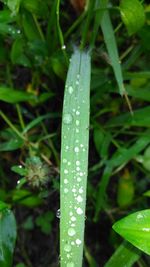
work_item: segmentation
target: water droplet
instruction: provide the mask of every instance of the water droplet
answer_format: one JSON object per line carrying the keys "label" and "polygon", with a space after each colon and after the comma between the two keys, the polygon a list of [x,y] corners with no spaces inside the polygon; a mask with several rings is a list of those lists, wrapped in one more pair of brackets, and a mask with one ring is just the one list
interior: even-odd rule
{"label": "water droplet", "polygon": [[77,240],[75,241],[77,245],[79,245],[83,242],[79,239],[75,239]]}
{"label": "water droplet", "polygon": [[61,49],[64,50],[66,49],[66,45],[62,45]]}
{"label": "water droplet", "polygon": [[64,188],[64,193],[68,193],[68,189],[66,188]]}
{"label": "water droplet", "polygon": [[67,163],[67,159],[63,159],[63,163]]}
{"label": "water droplet", "polygon": [[83,198],[79,195],[77,198],[78,203],[79,202],[82,202],[83,200]]}
{"label": "water droplet", "polygon": [[68,91],[71,95],[73,92],[74,91],[72,86],[69,86]]}
{"label": "water droplet", "polygon": [[76,85],[79,85],[79,81],[77,79],[76,81]]}
{"label": "water droplet", "polygon": [[56,217],[60,219],[61,215],[60,209],[58,209],[56,213]]}
{"label": "water droplet", "polygon": [[80,112],[78,111],[76,111],[76,115],[80,115]]}
{"label": "water droplet", "polygon": [[66,168],[64,171],[65,174],[68,174],[68,170]]}
{"label": "water droplet", "polygon": [[76,211],[77,213],[79,215],[83,214],[83,210],[79,207],[79,209],[78,207]]}
{"label": "water droplet", "polygon": [[77,167],[76,170],[79,171],[80,171],[80,167]]}
{"label": "water droplet", "polygon": [[81,178],[79,176],[77,179],[78,182],[81,182]]}
{"label": "water droplet", "polygon": [[81,187],[79,190],[79,193],[83,194],[81,193],[83,193],[83,189]]}
{"label": "water droplet", "polygon": [[71,114],[67,113],[68,114],[64,114],[63,119],[64,124],[71,124],[73,120],[73,118]]}
{"label": "water droplet", "polygon": [[77,160],[76,163],[77,167],[78,166],[80,165],[80,161]]}
{"label": "water droplet", "polygon": [[24,166],[20,165],[17,167],[21,168]]}
{"label": "water droplet", "polygon": [[64,179],[64,183],[67,184],[68,182],[68,180],[66,179]]}
{"label": "water droplet", "polygon": [[74,150],[77,154],[79,152],[79,148],[77,147],[75,147]]}
{"label": "water droplet", "polygon": [[143,217],[143,216],[140,212],[137,216],[137,219],[142,219]]}
{"label": "water droplet", "polygon": [[69,264],[68,262],[66,267],[74,267],[75,266],[73,262],[69,262]]}
{"label": "water droplet", "polygon": [[73,236],[77,233],[76,232],[73,228],[69,228],[68,230],[68,234],[69,236]]}
{"label": "water droplet", "polygon": [[19,185],[21,181],[19,179],[17,182],[18,186]]}
{"label": "water droplet", "polygon": [[66,252],[70,252],[71,250],[71,246],[68,244],[67,243],[64,247],[64,249]]}
{"label": "water droplet", "polygon": [[80,123],[79,120],[76,120],[76,124],[78,127]]}
{"label": "water droplet", "polygon": [[76,217],[74,216],[72,216],[71,219],[71,221],[75,222],[76,221]]}

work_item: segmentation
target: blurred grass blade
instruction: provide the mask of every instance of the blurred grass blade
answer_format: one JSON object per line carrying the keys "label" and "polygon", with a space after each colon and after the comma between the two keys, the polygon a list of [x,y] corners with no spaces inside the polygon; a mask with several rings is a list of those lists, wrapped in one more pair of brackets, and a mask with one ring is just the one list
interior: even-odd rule
{"label": "blurred grass blade", "polygon": [[41,123],[42,121],[48,118],[56,118],[60,117],[59,113],[47,113],[47,114],[39,116],[33,120],[29,123],[28,124],[24,129],[23,132],[23,134],[26,133],[34,127]]}
{"label": "blurred grass blade", "polygon": [[60,243],[61,267],[82,267],[84,233],[85,209],[86,199],[87,169],[88,161],[89,117],[89,106],[90,84],[91,67],[90,64],[90,56],[88,52],[80,52],[77,48],[71,58],[65,89],[62,126],[61,164],[61,204],[60,211],[61,209],[60,230]]}
{"label": "blurred grass blade", "polygon": [[127,242],[123,242],[116,250],[108,261],[104,266],[105,267],[124,267],[122,266],[128,267],[132,267],[135,262],[140,258],[140,254],[141,254],[139,250],[138,250],[129,243]]}
{"label": "blurred grass blade", "polygon": [[148,210],[142,210],[129,215],[118,221],[113,225],[113,229],[124,238],[132,244],[143,251],[149,255],[150,255],[150,233],[149,235],[150,229],[150,210],[146,209]]}
{"label": "blurred grass blade", "polygon": [[108,165],[109,166],[106,166],[103,172],[103,174],[101,178],[101,180],[99,184],[98,189],[96,200],[95,212],[94,221],[95,222],[97,222],[99,218],[99,214],[103,206],[106,199],[105,200],[106,193],[106,189],[109,182],[110,176],[111,178],[112,170],[112,166]]}
{"label": "blurred grass blade", "polygon": [[120,9],[122,20],[124,23],[128,31],[129,35],[131,35],[135,33],[144,25],[145,21],[145,17],[144,8],[142,5],[141,1],[137,0],[122,0],[120,4]]}
{"label": "blurred grass blade", "polygon": [[120,62],[116,41],[113,28],[109,14],[109,12],[107,11],[105,11],[102,18],[101,25],[102,30],[104,37],[104,39],[108,52],[112,67],[114,71],[115,76],[117,81],[120,93],[122,96],[125,92],[125,90],[123,82],[123,77]]}
{"label": "blurred grass blade", "polygon": [[107,8],[107,6],[108,0],[100,0],[102,1],[96,0],[95,7],[96,14],[94,18],[94,23],[91,39],[91,44],[90,42],[92,49],[94,46],[96,38],[99,28],[100,24],[101,24],[101,20],[106,8]]}
{"label": "blurred grass blade", "polygon": [[23,91],[15,90],[11,88],[5,87],[0,87],[0,100],[5,102],[13,104],[16,103],[20,102],[25,101],[35,100],[36,98],[33,94],[27,93]]}
{"label": "blurred grass blade", "polygon": [[150,115],[149,117],[150,112],[150,108],[148,105],[147,107],[141,108],[134,111],[134,116],[131,116],[131,114],[129,112],[119,116],[113,118],[108,121],[107,126],[110,127],[117,127],[122,125],[131,126],[148,127],[146,126],[150,125]]}
{"label": "blurred grass blade", "polygon": [[2,202],[0,204],[0,266],[3,267],[8,267],[12,266],[13,255],[16,238],[16,225],[15,218],[12,212],[12,211],[7,208],[4,208],[4,206]]}
{"label": "blurred grass blade", "polygon": [[14,1],[10,0],[6,0],[5,3],[11,11],[12,12],[11,16],[13,16],[17,15],[18,11],[19,13],[19,9],[21,1],[22,0],[12,0]]}
{"label": "blurred grass blade", "polygon": [[131,147],[122,149],[123,148],[118,149],[117,151],[107,163],[107,165],[104,170],[101,180],[99,184],[97,196],[96,200],[95,215],[94,219],[95,223],[98,219],[99,217],[99,214],[104,204],[105,200],[106,191],[109,180],[112,174],[114,168],[119,167],[122,165],[123,167],[129,161],[141,152],[150,142],[149,135],[149,131],[146,131],[143,136],[140,137]]}

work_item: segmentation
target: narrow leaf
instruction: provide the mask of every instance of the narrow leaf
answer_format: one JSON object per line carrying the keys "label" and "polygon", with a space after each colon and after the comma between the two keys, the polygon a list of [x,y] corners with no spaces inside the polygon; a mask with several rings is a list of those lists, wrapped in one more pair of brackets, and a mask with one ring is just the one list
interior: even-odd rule
{"label": "narrow leaf", "polygon": [[4,87],[0,87],[0,100],[8,103],[16,103],[20,102],[25,101],[35,100],[35,96],[32,94],[17,90],[15,90],[11,88]]}
{"label": "narrow leaf", "polygon": [[8,267],[12,266],[13,253],[16,239],[16,224],[14,216],[12,212],[8,209],[4,209],[0,211],[0,251],[0,266],[3,267]]}
{"label": "narrow leaf", "polygon": [[125,90],[123,83],[123,79],[121,67],[119,58],[117,46],[115,37],[113,28],[109,14],[108,10],[107,12],[106,10],[102,18],[101,25],[102,31],[104,36],[104,40],[107,48],[110,59],[118,85],[119,89],[121,95],[123,95]]}
{"label": "narrow leaf", "polygon": [[61,267],[69,267],[82,266],[84,231],[85,211],[86,195],[87,173],[88,158],[89,120],[89,105],[90,83],[90,74],[91,70],[90,61],[90,56],[88,52],[80,52],[79,50],[75,50],[74,54],[72,55],[66,82],[65,90],[63,111],[62,130],[61,160],[61,204],[60,235],[60,243]]}
{"label": "narrow leaf", "polygon": [[127,242],[123,242],[115,251],[112,255],[110,259],[108,261],[104,266],[105,267],[115,267],[119,266],[121,267],[123,266],[128,267],[132,267],[135,262],[140,258],[140,254],[141,254],[139,250],[138,250],[129,243]]}

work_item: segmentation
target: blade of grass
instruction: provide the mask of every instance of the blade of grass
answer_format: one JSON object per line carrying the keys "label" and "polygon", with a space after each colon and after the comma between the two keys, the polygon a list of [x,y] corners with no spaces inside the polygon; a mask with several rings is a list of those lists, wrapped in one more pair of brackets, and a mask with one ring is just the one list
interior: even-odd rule
{"label": "blade of grass", "polygon": [[115,251],[108,261],[104,266],[105,267],[112,267],[121,266],[132,267],[135,262],[140,258],[141,254],[141,252],[130,244],[131,243],[125,242],[123,242]]}
{"label": "blade of grass", "polygon": [[83,252],[84,226],[85,216],[86,194],[87,175],[88,157],[89,121],[89,105],[90,83],[90,76],[91,70],[89,53],[80,51],[76,49],[71,58],[65,89],[63,112],[62,127],[61,161],[61,165],[60,208],[61,212],[60,225],[60,245],[61,267],[81,267],[82,265]]}
{"label": "blade of grass", "polygon": [[149,135],[149,131],[145,131],[145,132],[133,145],[128,148],[124,148],[124,149],[121,148],[116,151],[118,152],[114,154],[112,158],[108,161],[103,173],[101,180],[99,184],[97,196],[96,204],[94,221],[97,222],[99,217],[99,214],[104,204],[105,200],[106,192],[109,181],[114,169],[115,168],[126,165],[126,164],[143,150],[150,142]]}
{"label": "blade of grass", "polygon": [[125,93],[125,90],[123,82],[123,77],[120,63],[117,46],[115,37],[112,24],[111,21],[108,11],[105,11],[102,18],[101,25],[102,30],[105,42],[108,52],[114,72],[118,85],[121,96],[122,95]]}
{"label": "blade of grass", "polygon": [[58,32],[59,39],[61,47],[62,50],[66,61],[67,63],[68,61],[67,55],[65,50],[66,48],[64,41],[64,39],[60,24],[60,0],[57,0],[56,11],[56,20]]}
{"label": "blade of grass", "polygon": [[97,0],[95,4],[96,13],[94,19],[94,24],[91,38],[91,42],[90,42],[92,49],[94,46],[95,42],[98,31],[101,23],[102,17],[107,6],[108,0],[104,0],[100,1]]}
{"label": "blade of grass", "polygon": [[87,14],[87,18],[86,18],[82,33],[82,36],[80,48],[83,49],[85,48],[88,34],[89,26],[91,21],[92,15],[93,17],[93,13],[95,2],[95,0],[91,1],[89,1],[88,9]]}

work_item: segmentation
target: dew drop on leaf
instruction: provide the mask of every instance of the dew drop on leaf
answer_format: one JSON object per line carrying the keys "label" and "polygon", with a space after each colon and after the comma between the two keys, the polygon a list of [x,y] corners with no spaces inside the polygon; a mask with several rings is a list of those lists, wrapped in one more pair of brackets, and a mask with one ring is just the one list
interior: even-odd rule
{"label": "dew drop on leaf", "polygon": [[58,209],[56,213],[56,217],[60,219],[61,215],[60,209]]}
{"label": "dew drop on leaf", "polygon": [[71,251],[71,246],[68,244],[67,243],[64,247],[64,251],[69,252]]}
{"label": "dew drop on leaf", "polygon": [[65,115],[64,113],[63,119],[63,123],[66,124],[71,124],[73,120],[73,118],[71,114],[70,113],[66,113]]}
{"label": "dew drop on leaf", "polygon": [[77,233],[76,232],[73,228],[69,228],[68,230],[68,234],[69,236],[73,236]]}

